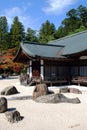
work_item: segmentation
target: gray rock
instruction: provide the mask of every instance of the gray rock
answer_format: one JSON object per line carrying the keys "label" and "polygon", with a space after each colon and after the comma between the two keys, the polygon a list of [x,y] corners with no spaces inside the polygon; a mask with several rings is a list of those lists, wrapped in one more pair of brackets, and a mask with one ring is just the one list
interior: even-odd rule
{"label": "gray rock", "polygon": [[21,114],[17,111],[15,110],[13,111],[7,111],[5,114],[5,115],[7,119],[10,123],[15,123],[21,120],[22,120],[22,116],[19,115]]}
{"label": "gray rock", "polygon": [[66,88],[60,88],[59,93],[68,93],[69,91],[68,87],[64,87]]}
{"label": "gray rock", "polygon": [[1,97],[0,100],[0,113],[6,112],[7,110],[7,99],[3,97]]}
{"label": "gray rock", "polygon": [[50,94],[54,92],[50,91],[49,92],[47,85],[43,83],[44,84],[37,84],[34,89],[33,93],[33,97],[34,101],[37,97],[44,95]]}
{"label": "gray rock", "polygon": [[15,86],[11,86],[7,87],[1,91],[1,95],[8,95],[17,94],[18,92]]}
{"label": "gray rock", "polygon": [[69,88],[69,92],[72,93],[78,94],[82,94],[82,93],[79,89],[75,88]]}
{"label": "gray rock", "polygon": [[41,96],[36,98],[35,101],[41,103],[65,103],[63,102],[70,103],[77,103],[75,104],[80,103],[80,100],[77,98],[69,98],[63,95],[64,94],[57,93],[59,94],[53,94]]}
{"label": "gray rock", "polygon": [[82,93],[79,89],[75,88],[70,88],[66,87],[64,88],[60,88],[59,93],[73,93],[78,94],[82,94]]}

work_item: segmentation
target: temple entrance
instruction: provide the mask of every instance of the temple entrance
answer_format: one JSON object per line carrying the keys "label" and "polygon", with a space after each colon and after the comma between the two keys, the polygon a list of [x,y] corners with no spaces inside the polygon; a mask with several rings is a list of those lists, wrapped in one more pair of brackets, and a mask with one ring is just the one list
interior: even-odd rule
{"label": "temple entrance", "polygon": [[40,77],[40,61],[32,61],[32,76],[35,77]]}

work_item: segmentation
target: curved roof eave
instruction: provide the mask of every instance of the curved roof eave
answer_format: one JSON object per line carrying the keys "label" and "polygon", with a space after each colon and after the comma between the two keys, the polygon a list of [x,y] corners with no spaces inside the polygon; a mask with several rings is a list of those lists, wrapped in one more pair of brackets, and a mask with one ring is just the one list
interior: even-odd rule
{"label": "curved roof eave", "polygon": [[29,57],[35,58],[35,55],[31,52],[28,50],[28,52],[24,46],[23,42],[22,41],[20,45],[21,47],[23,52],[27,57],[31,56]]}
{"label": "curved roof eave", "polygon": [[[51,49],[52,51],[52,47],[56,52],[55,52],[53,50],[53,55],[49,55],[51,54],[51,50],[48,54],[48,51],[46,47],[48,47],[48,45],[36,44],[31,43],[33,44],[30,43],[30,44],[26,45],[28,44],[25,44],[27,42],[22,43],[24,42],[21,42],[21,47],[23,52],[26,56],[34,58],[39,58],[37,57],[42,58],[54,58],[52,59],[56,58],[56,59],[60,58],[64,58],[64,56],[60,55],[62,56],[57,56],[57,54],[56,53],[58,53],[59,50],[59,54],[61,50],[61,47],[63,48],[64,46],[59,46],[49,45],[49,47],[52,46]],[[45,47],[43,50],[42,47]],[[57,49],[56,47],[58,47],[58,50]],[[29,45],[30,45],[30,47],[28,46]],[[35,47],[33,46],[35,45]],[[44,50],[46,51],[43,51]]]}
{"label": "curved roof eave", "polygon": [[17,57],[19,54],[21,50],[21,46],[19,46],[19,48],[13,60],[15,62],[17,58]]}
{"label": "curved roof eave", "polygon": [[50,57],[40,56],[36,55],[36,58],[38,58],[42,59],[40,58],[45,59],[55,59],[56,60],[60,59],[64,59],[68,58],[64,56],[56,57]]}
{"label": "curved roof eave", "polygon": [[13,60],[14,62],[18,59],[17,58],[21,51],[27,56],[25,57],[29,57],[27,58],[32,59],[36,57],[32,54],[30,52],[29,56],[23,46],[23,42],[21,42],[18,50]]}
{"label": "curved roof eave", "polygon": [[77,55],[81,53],[83,53],[87,51],[87,49],[84,50],[72,53],[68,53],[62,55],[64,56],[68,56]]}

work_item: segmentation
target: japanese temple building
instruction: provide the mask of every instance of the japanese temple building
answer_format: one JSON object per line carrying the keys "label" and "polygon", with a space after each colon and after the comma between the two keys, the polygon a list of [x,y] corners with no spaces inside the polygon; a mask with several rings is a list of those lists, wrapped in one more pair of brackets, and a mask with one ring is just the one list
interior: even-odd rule
{"label": "japanese temple building", "polygon": [[40,77],[45,81],[53,80],[57,81],[61,80],[65,80],[69,81],[73,78],[71,77],[80,76],[87,76],[87,31],[83,31],[79,33],[78,33],[68,36],[61,38],[57,40],[52,41],[47,44],[42,44],[30,42],[22,42],[16,55],[14,61],[19,62],[25,63],[28,65],[27,72],[29,74],[30,78],[35,77]]}

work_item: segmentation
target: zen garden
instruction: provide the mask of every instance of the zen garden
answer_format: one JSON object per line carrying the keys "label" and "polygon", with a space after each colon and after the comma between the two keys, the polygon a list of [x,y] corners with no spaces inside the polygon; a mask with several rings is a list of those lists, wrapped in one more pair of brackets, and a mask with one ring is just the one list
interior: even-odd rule
{"label": "zen garden", "polygon": [[[25,31],[23,24],[19,20],[18,16],[15,17],[11,26],[10,31],[8,31],[8,25],[7,18],[4,16],[0,17],[0,120],[1,124],[0,125],[1,130],[7,129],[6,130],[12,129],[11,130],[21,129],[26,130],[49,130],[47,129],[54,130],[66,130],[71,129],[78,130],[87,129],[87,122],[86,124],[87,116],[86,112],[87,106],[87,46],[87,8],[81,5],[76,9],[72,9],[66,13],[66,18],[62,21],[60,26],[56,29],[55,25],[48,20],[45,21],[41,26],[40,30],[38,31],[29,28]],[[3,127],[3,123],[5,124]]]}

